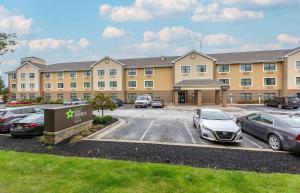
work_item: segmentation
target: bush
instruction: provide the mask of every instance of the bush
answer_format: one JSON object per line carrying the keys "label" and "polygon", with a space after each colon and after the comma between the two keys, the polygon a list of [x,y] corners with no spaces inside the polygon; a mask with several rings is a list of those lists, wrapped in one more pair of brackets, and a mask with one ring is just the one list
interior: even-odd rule
{"label": "bush", "polygon": [[103,121],[106,123],[110,123],[112,120],[112,116],[111,115],[107,115],[103,117]]}
{"label": "bush", "polygon": [[36,97],[35,102],[37,103],[41,103],[43,99],[41,98],[43,97]]}
{"label": "bush", "polygon": [[108,115],[103,117],[97,116],[93,116],[93,124],[95,125],[106,124],[111,122],[112,120],[112,116]]}

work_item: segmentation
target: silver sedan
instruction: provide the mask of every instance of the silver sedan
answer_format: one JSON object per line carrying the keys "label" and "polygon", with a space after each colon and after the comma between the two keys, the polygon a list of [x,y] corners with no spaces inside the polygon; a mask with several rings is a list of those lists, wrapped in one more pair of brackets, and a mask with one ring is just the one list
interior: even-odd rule
{"label": "silver sedan", "polygon": [[203,138],[213,141],[228,142],[239,142],[243,140],[243,136],[240,127],[230,118],[222,111],[217,109],[198,109],[194,115],[193,116],[193,122],[195,126],[198,130],[200,134],[200,137]]}

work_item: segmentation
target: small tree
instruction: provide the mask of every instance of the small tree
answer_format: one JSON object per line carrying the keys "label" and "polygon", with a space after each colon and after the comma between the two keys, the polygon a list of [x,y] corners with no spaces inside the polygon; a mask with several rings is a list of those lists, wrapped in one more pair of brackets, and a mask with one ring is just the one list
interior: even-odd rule
{"label": "small tree", "polygon": [[2,99],[4,103],[7,103],[8,101],[9,96],[8,98],[9,93],[9,89],[7,87],[3,89],[2,92]]}
{"label": "small tree", "polygon": [[17,37],[15,33],[10,34],[4,33],[0,33],[0,55],[2,55],[9,51],[12,52],[14,51],[13,47],[17,44],[15,40],[16,36]]}
{"label": "small tree", "polygon": [[3,80],[0,74],[0,95],[2,95],[4,91],[5,87],[4,81]]}
{"label": "small tree", "polygon": [[117,108],[117,105],[107,96],[106,96],[102,93],[98,93],[91,101],[92,107],[93,105],[94,110],[99,110],[97,111],[101,110],[102,112],[102,118],[104,115],[104,110],[113,110]]}

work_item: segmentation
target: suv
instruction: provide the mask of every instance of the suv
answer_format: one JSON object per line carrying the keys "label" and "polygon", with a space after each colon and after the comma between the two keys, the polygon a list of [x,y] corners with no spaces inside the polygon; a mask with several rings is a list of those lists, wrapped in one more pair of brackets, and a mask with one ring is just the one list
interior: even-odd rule
{"label": "suv", "polygon": [[0,109],[0,132],[9,132],[13,124],[13,123],[30,115],[37,113],[43,113],[43,109],[38,107],[24,107],[20,108],[14,108]]}
{"label": "suv", "polygon": [[134,103],[135,103],[135,108],[142,107],[146,107],[146,108],[151,105],[151,103],[152,99],[150,95],[142,95],[138,96]]}
{"label": "suv", "polygon": [[300,100],[296,97],[275,97],[274,99],[270,99],[265,101],[264,104],[267,106],[271,106],[281,108],[279,109],[286,108],[290,107],[296,109],[299,107],[300,107]]}
{"label": "suv", "polygon": [[87,104],[88,102],[88,101],[80,99],[73,99],[70,101],[64,101],[64,105],[72,105]]}

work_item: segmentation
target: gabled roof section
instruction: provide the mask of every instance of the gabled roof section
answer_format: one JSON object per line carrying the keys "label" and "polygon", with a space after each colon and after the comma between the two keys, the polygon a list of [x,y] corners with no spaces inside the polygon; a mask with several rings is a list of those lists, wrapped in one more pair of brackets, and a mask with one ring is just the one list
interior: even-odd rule
{"label": "gabled roof section", "polygon": [[46,68],[46,65],[39,64],[31,62],[25,62],[19,66],[15,71],[19,70],[21,68],[25,65],[31,65],[39,70],[42,70]]}
{"label": "gabled roof section", "polygon": [[195,50],[192,50],[182,56],[172,61],[173,64],[178,61],[187,56],[190,54],[195,53],[202,56],[212,60],[215,61],[216,61],[218,60],[208,55],[206,55],[202,53]]}
{"label": "gabled roof section", "polygon": [[45,72],[50,72],[67,71],[79,71],[90,70],[90,66],[97,61],[84,61],[82,62],[73,62],[59,63],[48,65],[46,65],[46,68],[42,71]]}
{"label": "gabled roof section", "polygon": [[287,57],[300,51],[300,47],[298,47],[293,49],[292,49],[283,56],[283,57]]}
{"label": "gabled roof section", "polygon": [[90,66],[91,68],[95,66],[97,64],[101,62],[106,59],[112,60],[113,61],[123,66],[126,66],[124,64],[119,61],[112,58],[108,56],[104,56],[103,58],[98,61],[94,63]]}

